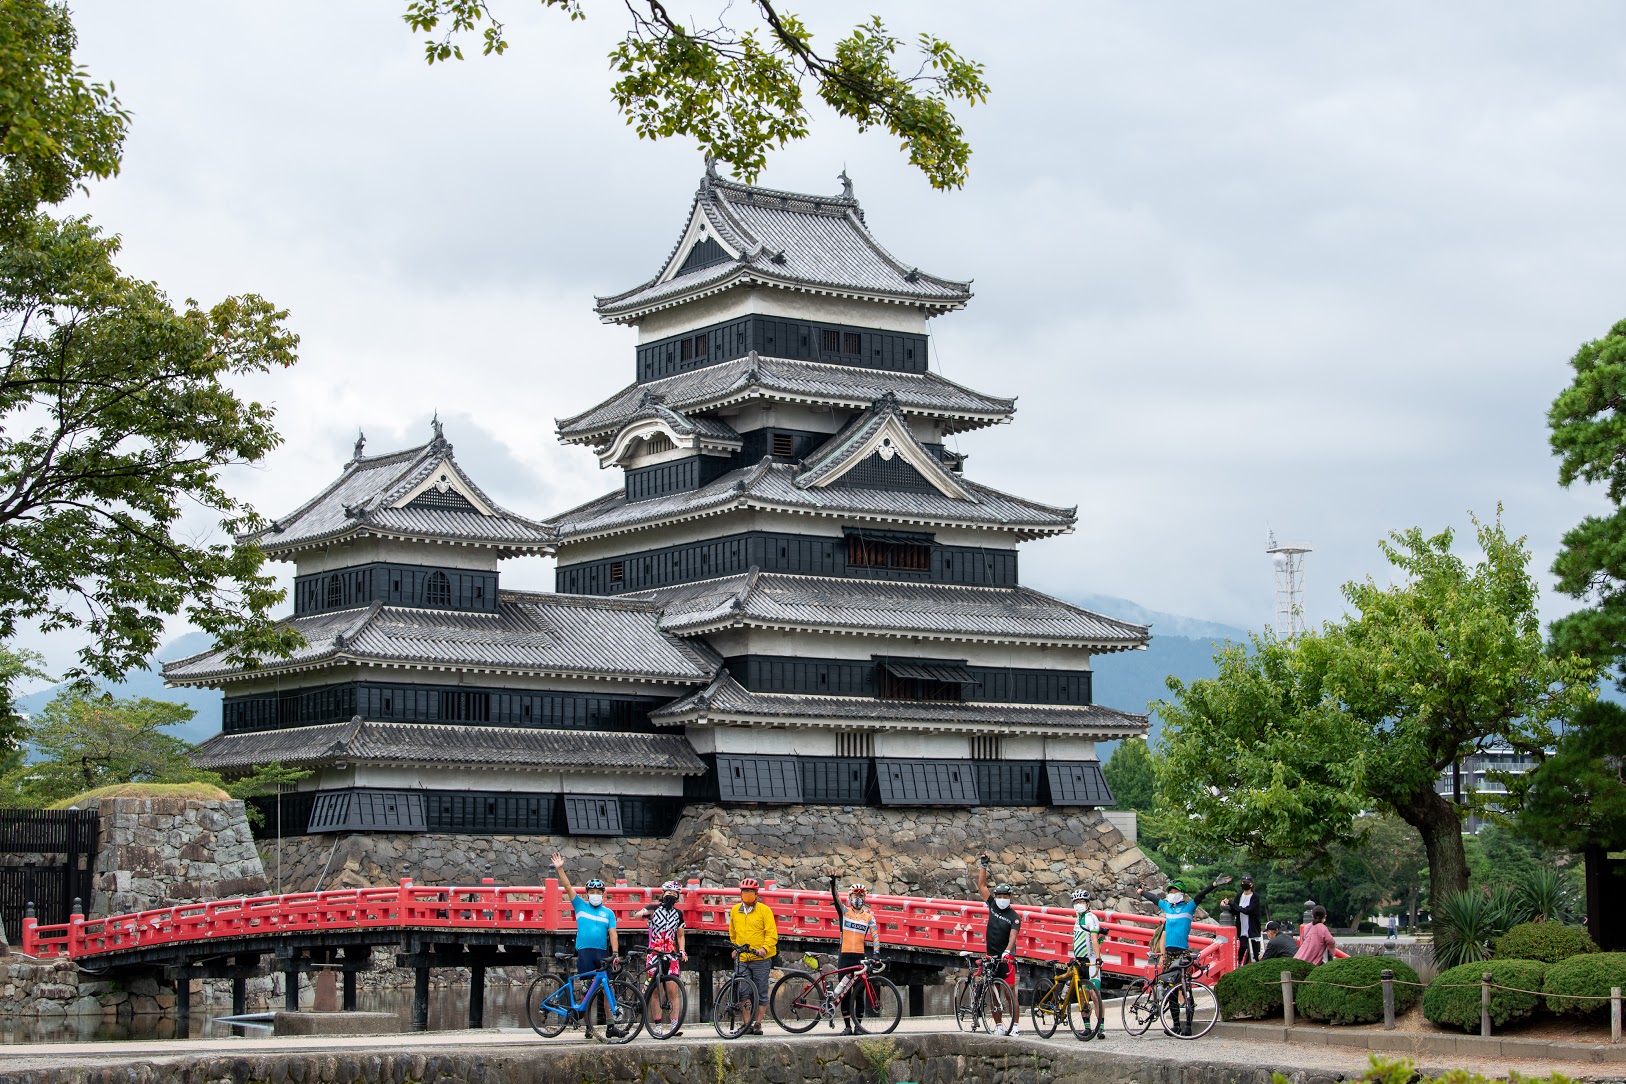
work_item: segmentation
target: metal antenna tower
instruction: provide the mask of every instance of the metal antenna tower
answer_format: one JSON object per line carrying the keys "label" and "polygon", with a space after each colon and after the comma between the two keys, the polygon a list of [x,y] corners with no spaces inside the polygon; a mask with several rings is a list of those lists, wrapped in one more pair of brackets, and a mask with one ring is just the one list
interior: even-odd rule
{"label": "metal antenna tower", "polygon": [[1272,557],[1275,568],[1275,585],[1278,634],[1290,638],[1307,631],[1304,616],[1304,555],[1313,551],[1307,542],[1278,542],[1272,530],[1268,534],[1267,554]]}

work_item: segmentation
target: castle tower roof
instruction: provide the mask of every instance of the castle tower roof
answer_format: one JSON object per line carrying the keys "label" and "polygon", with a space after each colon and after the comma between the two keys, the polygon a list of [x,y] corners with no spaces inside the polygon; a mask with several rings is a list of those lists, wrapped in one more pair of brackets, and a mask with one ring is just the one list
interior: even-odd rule
{"label": "castle tower roof", "polygon": [[502,555],[549,552],[555,536],[544,526],[500,507],[461,470],[437,420],[432,441],[420,446],[378,456],[362,456],[363,440],[339,477],[306,503],[258,534],[249,536],[272,558],[289,559],[299,551],[364,536],[498,549]]}
{"label": "castle tower roof", "polygon": [[859,203],[848,190],[841,196],[820,196],[756,187],[718,178],[709,165],[695,196],[686,228],[657,276],[626,292],[598,299],[597,310],[604,322],[632,323],[653,312],[740,286],[761,286],[911,306],[932,315],[961,308],[971,297],[970,283],[930,275],[892,256],[869,232]]}

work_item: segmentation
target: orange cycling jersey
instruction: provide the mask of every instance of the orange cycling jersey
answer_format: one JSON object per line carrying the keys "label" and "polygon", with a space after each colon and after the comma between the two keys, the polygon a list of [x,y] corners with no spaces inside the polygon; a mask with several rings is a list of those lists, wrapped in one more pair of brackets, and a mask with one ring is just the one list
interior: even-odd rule
{"label": "orange cycling jersey", "polygon": [[840,921],[841,933],[840,951],[844,953],[864,953],[866,946],[866,939],[874,928],[875,920],[873,913],[867,909],[861,911],[849,907],[844,910]]}

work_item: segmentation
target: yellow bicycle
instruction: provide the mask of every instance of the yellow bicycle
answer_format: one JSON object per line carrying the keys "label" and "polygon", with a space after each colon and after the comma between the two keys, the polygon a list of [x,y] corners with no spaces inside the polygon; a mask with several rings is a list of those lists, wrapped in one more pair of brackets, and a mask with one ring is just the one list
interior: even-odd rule
{"label": "yellow bicycle", "polygon": [[1104,1033],[1103,1005],[1100,993],[1088,975],[1081,972],[1079,961],[1075,959],[1062,966],[1055,976],[1049,989],[1035,1000],[1030,1011],[1037,1035],[1048,1038],[1054,1034],[1061,1021],[1065,1020],[1077,1039],[1086,1042]]}

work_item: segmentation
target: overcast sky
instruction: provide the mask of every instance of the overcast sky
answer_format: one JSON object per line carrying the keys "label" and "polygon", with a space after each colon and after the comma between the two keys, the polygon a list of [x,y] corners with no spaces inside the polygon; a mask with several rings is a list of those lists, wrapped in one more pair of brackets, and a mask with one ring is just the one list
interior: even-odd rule
{"label": "overcast sky", "polygon": [[[934,193],[887,138],[820,116],[810,140],[772,156],[763,184],[833,194],[845,165],[875,233],[903,261],[976,283],[968,310],[932,321],[934,364],[949,378],[1020,401],[1014,424],[960,437],[974,479],[1044,501],[1080,506],[1077,533],[1024,548],[1023,579],[1044,590],[1122,596],[1154,609],[1257,628],[1274,617],[1266,529],[1312,542],[1307,591],[1312,621],[1337,615],[1339,582],[1385,572],[1375,543],[1389,528],[1457,526],[1505,501],[1510,527],[1529,536],[1543,580],[1562,531],[1599,503],[1594,495],[1558,490],[1543,419],[1576,346],[1626,315],[1626,8],[1616,3],[1471,4],[1119,3],[990,4],[871,0],[800,5],[827,39],[873,9],[906,38],[930,28],[986,64],[992,99],[963,117],[976,152],[964,191]],[[608,102],[605,53],[626,24],[619,4],[587,0],[588,21],[572,24],[526,0],[498,0],[513,45],[507,56],[426,67],[398,2],[77,2],[81,60],[135,112],[122,174],[79,205],[125,240],[124,267],[185,299],[257,291],[286,307],[302,340],[300,365],[249,389],[276,404],[285,446],[232,483],[269,516],[289,511],[339,471],[360,426],[374,452],[425,439],[432,410],[478,480],[515,511],[543,518],[618,485],[589,451],[556,446],[552,421],[600,401],[632,378],[634,332],[597,323],[592,299],[648,279],[674,243],[702,168],[692,144],[638,141]],[[512,586],[552,586],[538,563],[511,570]],[[679,3],[675,11],[710,19],[720,5]]]}

